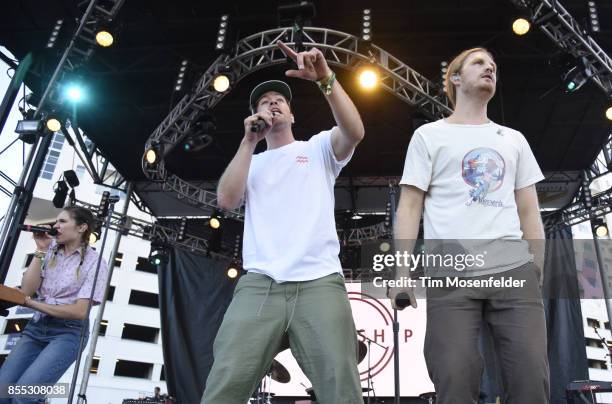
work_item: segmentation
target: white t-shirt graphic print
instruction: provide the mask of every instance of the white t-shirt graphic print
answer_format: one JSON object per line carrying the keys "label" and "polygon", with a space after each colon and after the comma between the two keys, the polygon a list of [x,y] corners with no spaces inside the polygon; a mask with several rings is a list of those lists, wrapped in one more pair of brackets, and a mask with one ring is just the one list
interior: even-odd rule
{"label": "white t-shirt graphic print", "polygon": [[247,180],[245,222],[243,248],[243,265],[246,270],[268,275],[278,282],[314,280],[333,273],[342,273],[339,257],[339,245],[334,218],[334,186],[336,178],[351,156],[342,161],[336,160],[331,143],[331,130],[319,133],[306,141],[295,141],[280,148],[269,150],[253,156]]}
{"label": "white t-shirt graphic print", "polygon": [[[414,134],[409,145],[402,178],[399,184],[412,185],[426,192],[424,206],[424,239],[469,240],[488,240],[488,260],[487,266],[470,274],[477,275],[496,273],[522,265],[531,259],[526,242],[521,241],[522,235],[514,191],[536,183],[544,178],[526,139],[520,132],[491,122],[480,125],[449,124],[443,119],[420,127]],[[506,240],[502,243],[492,243],[498,240]],[[505,252],[501,257],[496,250]]]}

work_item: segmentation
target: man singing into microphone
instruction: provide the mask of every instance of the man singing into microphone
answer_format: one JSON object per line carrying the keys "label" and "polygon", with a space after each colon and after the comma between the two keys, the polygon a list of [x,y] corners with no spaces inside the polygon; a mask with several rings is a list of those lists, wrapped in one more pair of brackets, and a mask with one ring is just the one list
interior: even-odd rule
{"label": "man singing into microphone", "polygon": [[[329,67],[321,51],[315,48],[298,54],[279,41],[281,50],[297,63],[298,69],[286,71],[287,76],[316,82],[330,106],[337,126],[313,136],[307,141],[296,141],[292,132],[293,115],[290,105],[292,95],[288,84],[277,80],[264,82],[254,88],[250,96],[251,115],[244,120],[245,135],[235,156],[220,179],[218,187],[218,205],[225,210],[236,209],[244,198],[246,206],[243,245],[243,266],[248,272],[238,283],[214,344],[214,361],[201,402],[205,404],[245,404],[269,368],[284,336],[288,336],[292,353],[311,382],[318,400],[322,404],[353,404],[363,402],[356,359],[357,345],[356,334],[338,255],[339,246],[334,219],[334,182],[340,171],[349,161],[357,144],[364,138],[364,128],[359,113]],[[264,138],[268,147],[265,152],[253,155],[256,146]]]}
{"label": "man singing into microphone", "polygon": [[[484,48],[473,48],[463,52],[450,63],[445,80],[446,93],[456,109],[450,117],[424,125],[415,131],[408,148],[401,184],[401,192],[395,227],[396,247],[410,246],[418,234],[420,217],[424,213],[424,243],[448,244],[461,253],[455,246],[469,245],[476,248],[471,252],[484,256],[482,265],[456,271],[455,278],[483,281],[492,277],[526,279],[525,287],[512,288],[488,287],[447,287],[427,289],[427,326],[424,350],[428,371],[437,391],[437,404],[472,404],[478,402],[480,382],[483,366],[478,347],[480,327],[484,319],[492,330],[500,363],[506,404],[544,404],[549,402],[549,375],[544,312],[538,280],[542,280],[544,233],[539,210],[535,184],[544,178],[527,141],[521,133],[493,122],[487,117],[487,105],[496,91],[497,67],[491,54]],[[416,301],[410,289],[393,289],[389,295],[393,300],[401,293],[409,296],[412,305],[416,308]]]}

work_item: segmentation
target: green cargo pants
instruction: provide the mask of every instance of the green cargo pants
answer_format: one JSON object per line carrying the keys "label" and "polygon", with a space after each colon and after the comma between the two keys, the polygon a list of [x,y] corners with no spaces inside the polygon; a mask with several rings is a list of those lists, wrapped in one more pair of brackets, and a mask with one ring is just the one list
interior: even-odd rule
{"label": "green cargo pants", "polygon": [[342,276],[334,274],[310,281],[277,283],[267,276],[255,273],[248,273],[239,280],[232,300],[214,342],[214,363],[207,380],[201,404],[245,404],[269,368],[280,347],[283,337],[288,334],[291,350],[299,365],[312,384],[319,403],[324,404],[352,404],[363,403],[357,364],[357,338],[349,301]]}

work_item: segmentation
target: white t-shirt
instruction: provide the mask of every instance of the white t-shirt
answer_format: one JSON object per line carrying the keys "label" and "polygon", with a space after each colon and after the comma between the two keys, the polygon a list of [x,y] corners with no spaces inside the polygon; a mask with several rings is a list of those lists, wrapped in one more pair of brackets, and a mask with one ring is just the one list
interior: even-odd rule
{"label": "white t-shirt", "polygon": [[[469,240],[506,240],[501,248],[502,243],[489,247],[489,265],[471,274],[478,275],[496,273],[519,266],[531,260],[526,242],[521,241],[522,235],[514,191],[534,184],[544,178],[526,139],[520,132],[491,122],[480,125],[451,124],[442,119],[419,127],[409,145],[402,178],[400,184],[412,185],[426,191],[424,206],[424,239]],[[504,251],[503,257],[497,257],[498,250]],[[497,260],[492,260],[492,254],[496,255]]]}
{"label": "white t-shirt", "polygon": [[306,141],[297,141],[253,156],[247,180],[243,252],[243,266],[245,270],[261,273],[271,277],[277,282],[314,280],[333,273],[342,273],[339,257],[339,243],[336,230],[334,212],[334,180],[353,155],[342,161],[336,160],[331,143],[331,130],[319,133]]}

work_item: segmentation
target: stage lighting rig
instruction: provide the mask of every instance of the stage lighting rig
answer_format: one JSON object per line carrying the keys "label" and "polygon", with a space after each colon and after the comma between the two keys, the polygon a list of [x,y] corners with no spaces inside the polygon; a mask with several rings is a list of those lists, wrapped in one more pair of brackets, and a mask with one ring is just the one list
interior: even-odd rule
{"label": "stage lighting rig", "polygon": [[378,85],[380,80],[379,75],[378,69],[374,63],[367,63],[362,66],[358,71],[358,82],[361,88],[369,91],[375,89]]}
{"label": "stage lighting rig", "polygon": [[64,22],[61,18],[60,20],[57,20],[52,32],[49,38],[47,43],[46,48],[50,49],[54,47],[55,47],[61,29]]}
{"label": "stage lighting rig", "polygon": [[211,134],[216,130],[216,126],[212,117],[210,116],[204,116],[194,123],[190,133],[185,137],[182,143],[183,149],[186,152],[192,153],[201,151],[209,146],[213,143],[213,138]]}
{"label": "stage lighting rig", "polygon": [[371,42],[373,37],[372,32],[372,18],[371,9],[363,9],[362,13],[361,36],[362,41]]}
{"label": "stage lighting rig", "polygon": [[185,80],[186,73],[188,66],[189,61],[185,59],[181,62],[181,66],[179,70],[175,84],[174,90],[177,91],[181,91],[183,84]]}
{"label": "stage lighting rig", "polygon": [[215,49],[218,52],[223,52],[227,50],[228,39],[229,29],[229,15],[225,14],[220,17],[219,27],[217,33]]}
{"label": "stage lighting rig", "polygon": [[512,27],[512,29],[515,34],[519,36],[523,36],[523,35],[527,34],[530,29],[530,23],[527,19],[523,18],[518,18],[513,22]]}
{"label": "stage lighting rig", "polygon": [[599,21],[597,9],[595,1],[592,0],[587,2],[587,13],[588,17],[587,20],[589,21],[589,25],[591,32],[596,33],[600,32],[600,23]]}

